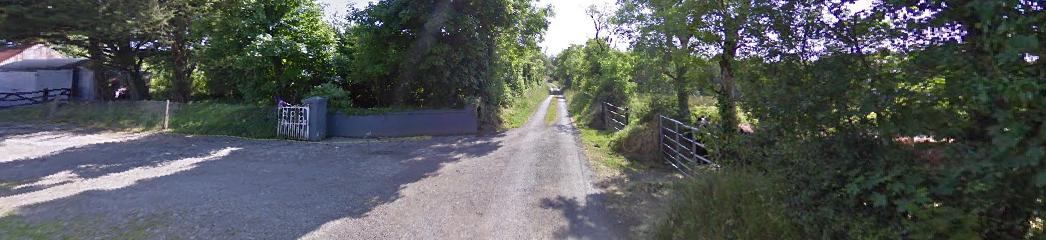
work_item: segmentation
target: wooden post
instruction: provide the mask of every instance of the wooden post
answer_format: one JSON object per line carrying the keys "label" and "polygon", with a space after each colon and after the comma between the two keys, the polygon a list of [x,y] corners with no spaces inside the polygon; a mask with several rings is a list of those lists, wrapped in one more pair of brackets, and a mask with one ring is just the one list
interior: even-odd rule
{"label": "wooden post", "polygon": [[658,131],[658,143],[659,149],[664,159],[665,152],[663,140],[664,136],[663,125],[663,116],[659,115],[658,118],[658,125],[657,123]]}
{"label": "wooden post", "polygon": [[604,130],[609,130],[608,126],[610,126],[608,119],[607,112],[606,102],[601,102],[601,110],[602,118],[604,122]]}
{"label": "wooden post", "polygon": [[170,100],[167,100],[166,103],[164,120],[163,127],[164,131],[165,130],[169,129],[169,125],[170,109]]}
{"label": "wooden post", "polygon": [[48,102],[49,98],[49,89],[45,88],[42,92],[43,93],[41,103],[45,103]]}

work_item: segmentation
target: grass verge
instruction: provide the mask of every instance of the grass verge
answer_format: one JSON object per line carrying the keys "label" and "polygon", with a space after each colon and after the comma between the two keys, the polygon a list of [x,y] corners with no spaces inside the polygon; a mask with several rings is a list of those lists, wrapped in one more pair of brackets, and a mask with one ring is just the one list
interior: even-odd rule
{"label": "grass verge", "polygon": [[654,227],[654,239],[799,239],[801,235],[799,226],[786,214],[784,205],[778,197],[776,181],[763,174],[734,169],[716,169],[697,174],[692,178],[673,186],[675,192],[665,212],[664,218]]}
{"label": "grass verge", "polygon": [[549,107],[545,115],[545,122],[546,126],[549,126],[554,125],[557,119],[559,110],[558,98],[554,97],[553,97]]}
{"label": "grass verge", "polygon": [[173,132],[185,134],[208,135],[222,135],[255,138],[276,138],[276,114],[274,108],[266,106],[241,105],[231,104],[211,103],[207,104],[189,104],[182,107],[171,119],[170,127]]}
{"label": "grass verge", "polygon": [[21,216],[15,215],[0,217],[0,239],[152,239],[157,237],[150,233],[152,229],[162,227],[167,224],[163,217],[149,216],[132,219],[117,227],[103,227],[99,225],[100,219],[77,218],[64,221],[53,220],[36,223],[31,223]]}
{"label": "grass verge", "polygon": [[538,86],[535,86],[524,92],[523,96],[514,100],[509,106],[502,109],[501,116],[504,128],[517,128],[522,127],[536,110],[538,106],[548,95],[548,90],[543,84]]}
{"label": "grass verge", "polygon": [[638,165],[629,160],[624,156],[614,151],[612,147],[614,139],[614,133],[582,127],[578,127],[580,131],[580,136],[584,146],[592,159],[603,166],[619,172],[629,170],[635,171],[641,169]]}
{"label": "grass verge", "polygon": [[[149,131],[163,129],[164,102],[106,102],[104,103],[71,103],[57,107],[50,105],[39,105],[0,110],[0,121],[7,122],[36,123],[59,123],[98,128],[131,131]],[[255,138],[275,138],[276,118],[274,108],[265,106],[202,102],[180,105],[173,105],[169,126],[171,131],[184,134],[209,135],[222,135]]]}

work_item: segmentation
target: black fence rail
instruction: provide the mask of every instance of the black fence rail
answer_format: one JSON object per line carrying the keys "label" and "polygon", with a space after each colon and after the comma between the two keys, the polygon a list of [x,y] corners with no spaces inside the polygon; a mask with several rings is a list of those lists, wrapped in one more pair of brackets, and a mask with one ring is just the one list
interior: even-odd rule
{"label": "black fence rail", "polygon": [[691,174],[696,166],[708,164],[713,164],[713,162],[707,158],[707,151],[704,145],[700,143],[696,137],[699,133],[698,128],[683,123],[677,120],[663,116],[659,116],[658,126],[659,130],[659,144],[663,157],[667,163],[685,174]]}
{"label": "black fence rail", "polygon": [[613,129],[617,131],[624,129],[627,125],[629,121],[629,109],[616,106],[612,104],[607,102],[603,102],[601,106],[602,106],[602,116],[604,121],[605,127],[608,130]]}
{"label": "black fence rail", "polygon": [[44,89],[39,91],[27,92],[0,92],[0,108],[12,107],[39,104],[55,101],[67,101],[71,94],[71,89],[65,88],[60,89]]}

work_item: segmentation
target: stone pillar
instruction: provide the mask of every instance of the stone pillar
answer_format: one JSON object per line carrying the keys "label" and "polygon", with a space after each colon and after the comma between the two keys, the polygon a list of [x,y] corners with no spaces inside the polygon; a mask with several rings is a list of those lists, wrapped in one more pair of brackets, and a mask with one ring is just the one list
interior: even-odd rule
{"label": "stone pillar", "polygon": [[327,132],[327,99],[320,97],[314,97],[303,100],[303,104],[309,108],[309,123],[308,141],[320,141],[326,138]]}

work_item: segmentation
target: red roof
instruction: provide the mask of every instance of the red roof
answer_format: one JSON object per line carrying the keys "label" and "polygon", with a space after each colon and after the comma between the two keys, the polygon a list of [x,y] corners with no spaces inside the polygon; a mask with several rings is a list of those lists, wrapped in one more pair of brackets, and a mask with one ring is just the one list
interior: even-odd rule
{"label": "red roof", "polygon": [[36,45],[34,44],[28,44],[26,45],[25,45],[14,47],[7,48],[0,50],[0,63],[20,54],[27,49],[31,48],[32,47]]}

